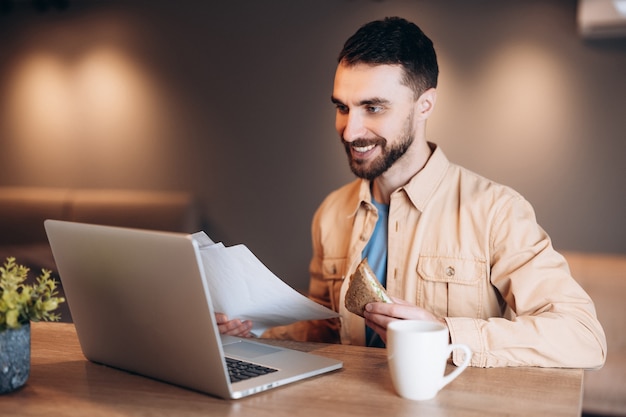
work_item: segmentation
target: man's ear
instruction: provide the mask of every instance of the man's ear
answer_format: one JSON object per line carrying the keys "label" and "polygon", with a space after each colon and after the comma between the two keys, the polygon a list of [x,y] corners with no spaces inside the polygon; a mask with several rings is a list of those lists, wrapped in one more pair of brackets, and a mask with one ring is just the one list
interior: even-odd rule
{"label": "man's ear", "polygon": [[425,120],[430,116],[434,109],[437,97],[437,93],[435,88],[430,88],[420,95],[417,101],[417,115],[420,119]]}

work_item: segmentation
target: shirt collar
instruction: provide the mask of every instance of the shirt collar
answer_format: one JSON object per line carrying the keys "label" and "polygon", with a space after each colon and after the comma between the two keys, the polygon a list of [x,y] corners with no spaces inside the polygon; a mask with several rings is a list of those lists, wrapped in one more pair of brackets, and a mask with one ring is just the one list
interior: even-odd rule
{"label": "shirt collar", "polygon": [[413,177],[409,181],[406,185],[400,188],[405,190],[409,198],[418,210],[423,211],[429,200],[439,186],[445,175],[449,167],[450,163],[440,147],[433,143],[429,143],[432,153],[425,166]]}
{"label": "shirt collar", "polygon": [[[396,192],[404,190],[413,204],[418,210],[423,211],[428,201],[438,187],[444,176],[449,166],[449,161],[441,149],[435,143],[428,142],[431,149],[432,153],[425,166],[415,175],[411,178],[407,184],[399,188]],[[371,181],[361,179],[359,189],[359,201],[355,211],[362,205],[372,207],[372,200],[370,188]]]}

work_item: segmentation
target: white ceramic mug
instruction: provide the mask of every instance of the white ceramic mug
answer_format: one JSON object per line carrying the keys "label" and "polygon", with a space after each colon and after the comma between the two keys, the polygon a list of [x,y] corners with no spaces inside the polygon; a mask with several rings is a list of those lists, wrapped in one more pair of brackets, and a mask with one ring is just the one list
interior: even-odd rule
{"label": "white ceramic mug", "polygon": [[[441,389],[457,377],[469,364],[472,354],[471,350],[467,345],[459,344],[449,344],[449,336],[448,329],[445,325],[433,322],[414,320],[399,320],[390,323],[387,329],[387,349],[388,363],[394,387],[400,396],[412,400],[425,400],[433,398]],[[444,375],[448,358],[454,349],[462,349],[465,353],[465,359],[462,364],[447,375]]]}

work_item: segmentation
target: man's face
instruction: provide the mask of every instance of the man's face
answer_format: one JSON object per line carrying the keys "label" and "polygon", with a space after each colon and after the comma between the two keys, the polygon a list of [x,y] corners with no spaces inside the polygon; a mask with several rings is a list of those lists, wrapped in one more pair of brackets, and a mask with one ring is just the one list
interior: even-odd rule
{"label": "man's face", "polygon": [[387,171],[396,161],[402,157],[413,142],[415,135],[414,117],[415,103],[413,91],[401,82],[403,71],[400,66],[382,65],[373,66],[361,64],[354,66],[347,66],[340,64],[337,68],[332,99],[337,108],[336,117],[336,128],[345,147],[352,172],[359,177],[372,180]]}

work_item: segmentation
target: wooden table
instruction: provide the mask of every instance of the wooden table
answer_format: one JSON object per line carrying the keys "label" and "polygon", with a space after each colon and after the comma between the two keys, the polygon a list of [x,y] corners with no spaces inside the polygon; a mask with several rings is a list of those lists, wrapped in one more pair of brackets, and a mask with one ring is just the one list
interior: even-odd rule
{"label": "wooden table", "polygon": [[453,416],[580,416],[581,407],[583,370],[573,369],[509,368],[469,368],[431,400],[419,402],[402,399],[395,393],[389,376],[384,349],[336,345],[272,341],[294,348],[344,360],[344,369],[238,400],[227,401],[86,361],[82,354],[73,325],[62,323],[32,323],[31,374],[27,384],[19,390],[0,397],[0,414],[4,416],[155,416],[253,416],[257,417],[308,416]]}

